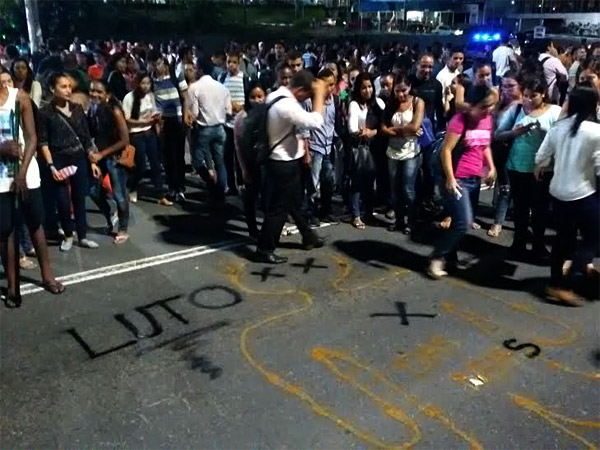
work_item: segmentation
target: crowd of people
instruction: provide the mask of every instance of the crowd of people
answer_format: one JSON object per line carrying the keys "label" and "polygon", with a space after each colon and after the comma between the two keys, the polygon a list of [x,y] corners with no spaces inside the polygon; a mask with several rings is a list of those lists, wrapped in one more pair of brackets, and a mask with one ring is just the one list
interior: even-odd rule
{"label": "crowd of people", "polygon": [[[224,51],[205,56],[199,47],[182,44],[157,45],[124,42],[75,42],[64,47],[50,38],[44,55],[24,55],[16,45],[4,47],[0,75],[0,179],[2,259],[8,281],[7,298],[15,294],[17,260],[21,269],[36,268],[31,256],[38,257],[45,289],[59,295],[65,287],[51,275],[46,239],[59,240],[61,251],[68,252],[74,244],[94,250],[99,244],[87,237],[86,199],[90,196],[106,219],[108,232],[117,246],[128,241],[129,204],[138,202],[138,191],[166,208],[186,200],[186,150],[190,154],[194,175],[204,181],[213,209],[225,203],[227,195],[242,195],[249,236],[257,241],[256,261],[279,264],[288,260],[275,252],[287,219],[297,224],[305,250],[325,245],[315,230],[322,222],[337,224],[347,214],[354,229],[386,226],[389,231],[412,235],[432,220],[445,231],[434,247],[427,273],[434,278],[443,277],[457,262],[457,249],[466,231],[481,228],[476,218],[482,184],[494,188],[494,225],[486,232],[493,238],[499,237],[512,201],[515,230],[511,253],[514,258],[533,258],[551,263],[551,279],[546,292],[554,300],[575,304],[580,300],[574,289],[580,278],[596,275],[591,262],[598,253],[600,209],[597,184],[600,168],[600,46],[577,46],[559,51],[551,40],[538,40],[518,56],[506,40],[485,57],[466,63],[464,49],[436,44],[426,49],[402,44],[358,47],[347,43],[328,45],[245,44],[229,43]],[[545,243],[546,229],[551,222],[558,233],[550,255]],[[558,53],[571,55],[568,68]],[[264,218],[259,228],[256,210],[262,210]],[[376,210],[385,216],[385,223],[375,217]],[[527,249],[532,226],[532,248]],[[345,212],[334,207],[338,199]]]}

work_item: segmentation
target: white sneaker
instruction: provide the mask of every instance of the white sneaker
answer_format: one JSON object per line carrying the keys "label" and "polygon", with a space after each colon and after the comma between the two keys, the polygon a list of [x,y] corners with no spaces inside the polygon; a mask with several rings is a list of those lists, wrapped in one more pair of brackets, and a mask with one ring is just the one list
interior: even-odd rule
{"label": "white sneaker", "polygon": [[137,191],[133,191],[129,193],[129,199],[131,203],[137,203],[138,199],[138,196]]}
{"label": "white sneaker", "polygon": [[437,259],[432,259],[427,272],[430,277],[434,279],[439,279],[449,274],[444,270],[444,261]]}
{"label": "white sneaker", "polygon": [[84,248],[92,249],[96,249],[99,248],[99,245],[95,242],[88,239],[83,239],[79,240],[79,245]]}
{"label": "white sneaker", "polygon": [[66,252],[70,251],[73,245],[73,237],[68,238],[66,237],[65,237],[62,242],[60,246],[60,251],[65,252]]}

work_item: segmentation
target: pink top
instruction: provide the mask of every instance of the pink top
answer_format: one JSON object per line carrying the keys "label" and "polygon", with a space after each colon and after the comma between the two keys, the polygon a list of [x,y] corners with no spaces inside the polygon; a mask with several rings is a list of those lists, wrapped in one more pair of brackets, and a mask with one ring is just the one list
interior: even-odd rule
{"label": "pink top", "polygon": [[[493,125],[493,117],[489,114],[483,118],[479,122],[474,128],[468,129],[464,135],[463,146],[463,151],[456,168],[455,173],[455,178],[481,177],[484,163],[484,152],[491,144]],[[452,118],[447,127],[447,132],[455,133],[462,136],[465,126],[465,114],[459,113]]]}

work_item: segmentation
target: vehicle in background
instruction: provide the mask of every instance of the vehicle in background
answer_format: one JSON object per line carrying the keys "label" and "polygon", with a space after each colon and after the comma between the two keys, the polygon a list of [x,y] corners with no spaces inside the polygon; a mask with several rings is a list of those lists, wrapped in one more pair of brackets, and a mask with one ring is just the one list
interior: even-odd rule
{"label": "vehicle in background", "polygon": [[441,24],[431,31],[432,34],[434,34],[442,36],[449,36],[454,35],[459,36],[463,34],[463,30],[459,29],[453,29],[450,27],[446,25]]}

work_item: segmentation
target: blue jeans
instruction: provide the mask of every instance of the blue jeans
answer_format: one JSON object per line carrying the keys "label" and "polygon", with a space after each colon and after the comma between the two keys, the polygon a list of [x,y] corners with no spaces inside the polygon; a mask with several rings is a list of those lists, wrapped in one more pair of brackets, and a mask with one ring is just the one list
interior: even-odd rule
{"label": "blue jeans", "polygon": [[455,260],[457,248],[460,240],[467,231],[474,218],[474,209],[476,208],[479,196],[481,181],[481,177],[457,178],[457,182],[461,189],[462,198],[458,199],[453,194],[448,192],[444,187],[440,187],[443,193],[446,210],[451,215],[452,221],[450,229],[443,234],[432,254],[432,259],[439,259],[443,258]]}
{"label": "blue jeans", "polygon": [[[324,217],[332,213],[332,200],[334,185],[334,166],[332,160],[331,154],[325,155],[311,150],[312,165],[310,170],[311,178],[311,184],[308,190],[308,213],[310,217],[320,216]],[[321,207],[319,212],[317,212],[317,204],[316,199],[318,191],[320,193]]]}
{"label": "blue jeans", "polygon": [[135,167],[134,172],[130,180],[130,190],[135,192],[144,175],[146,167],[146,158],[148,158],[151,171],[151,180],[158,197],[160,198],[164,195],[161,179],[161,168],[158,150],[158,140],[156,134],[150,130],[146,132],[136,133],[129,134],[131,143],[136,149],[135,156]]}
{"label": "blue jeans", "polygon": [[[396,223],[402,225],[407,224],[412,227],[416,216],[415,206],[416,190],[415,191],[417,177],[422,163],[422,155],[420,154],[413,158],[405,160],[397,160],[389,158],[387,162],[390,183],[392,204],[396,215]],[[408,221],[404,222],[407,215]]]}
{"label": "blue jeans", "polygon": [[217,175],[216,190],[216,194],[223,196],[227,186],[227,174],[224,157],[225,151],[226,133],[223,125],[217,125],[208,127],[198,126],[196,132],[196,145],[194,150],[193,161],[194,168],[201,176],[208,170],[215,169]]}
{"label": "blue jeans", "polygon": [[[113,193],[113,198],[117,206],[117,211],[119,219],[119,227],[118,231],[126,232],[128,227],[129,213],[129,204],[127,188],[127,182],[128,174],[126,169],[118,164],[114,158],[108,158],[100,162],[100,166],[102,170],[102,177],[108,173]],[[111,216],[111,207],[107,196],[107,192],[101,187],[101,180],[91,180],[90,195],[99,208],[107,221],[107,225],[112,229]]]}

